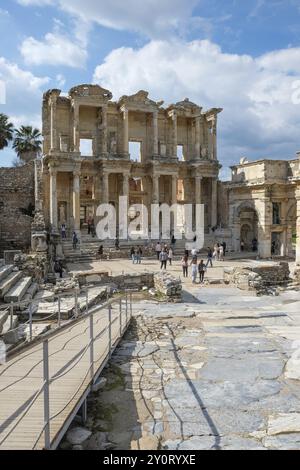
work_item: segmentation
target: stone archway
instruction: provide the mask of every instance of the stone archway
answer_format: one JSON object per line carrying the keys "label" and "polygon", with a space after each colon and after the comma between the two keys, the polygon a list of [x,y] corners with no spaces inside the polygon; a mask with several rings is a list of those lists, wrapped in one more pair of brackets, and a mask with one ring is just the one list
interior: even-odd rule
{"label": "stone archway", "polygon": [[258,239],[258,220],[259,222],[257,211],[253,207],[249,206],[244,206],[240,208],[239,213],[240,240],[240,243],[244,242],[244,247],[245,251],[251,251],[253,248],[253,241]]}

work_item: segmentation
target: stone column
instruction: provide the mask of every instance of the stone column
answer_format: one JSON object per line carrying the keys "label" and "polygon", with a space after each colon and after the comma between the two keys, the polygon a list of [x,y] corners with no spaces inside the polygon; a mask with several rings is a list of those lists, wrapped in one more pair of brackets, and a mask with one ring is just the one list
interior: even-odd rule
{"label": "stone column", "polygon": [[153,112],[153,154],[154,156],[158,155],[158,112],[157,110]]}
{"label": "stone column", "polygon": [[58,224],[57,203],[57,170],[51,166],[49,167],[50,181],[50,219],[51,227],[53,232],[56,232],[58,228]]}
{"label": "stone column", "polygon": [[56,119],[56,109],[57,101],[56,97],[52,97],[50,103],[50,134],[51,138],[50,142],[51,148],[52,151],[57,149],[57,138]]}
{"label": "stone column", "polygon": [[73,209],[74,227],[74,231],[78,234],[76,235],[80,235],[80,172],[76,169],[73,173]]}
{"label": "stone column", "polygon": [[217,179],[213,178],[212,181],[212,186],[211,205],[211,226],[214,227],[217,225],[217,186],[218,184]]}
{"label": "stone column", "polygon": [[261,258],[271,258],[271,236],[272,214],[272,205],[269,197],[267,193],[268,190],[265,190],[263,194],[261,194],[259,198],[256,202],[256,209],[259,216],[258,227],[258,251]]}
{"label": "stone column", "polygon": [[74,112],[73,119],[73,139],[74,151],[79,153],[80,151],[80,145],[79,126],[79,105],[76,103],[74,103],[73,106],[73,114]]}
{"label": "stone column", "polygon": [[102,203],[108,204],[109,202],[109,173],[106,171],[103,172],[102,181]]}
{"label": "stone column", "polygon": [[128,155],[129,153],[129,113],[128,109],[124,108],[123,111],[123,151],[125,155]]}
{"label": "stone column", "polygon": [[172,175],[172,204],[176,204],[177,202],[177,183],[178,179],[176,175]]}
{"label": "stone column", "polygon": [[209,159],[212,159],[213,157],[213,138],[212,133],[211,122],[208,122],[207,133],[207,151],[208,155],[207,155]]}
{"label": "stone column", "polygon": [[158,204],[159,202],[159,176],[155,175],[152,178],[153,185],[152,190],[152,203],[154,204]]}
{"label": "stone column", "polygon": [[300,186],[299,184],[296,190],[296,199],[297,203],[296,212],[297,217],[296,220],[296,237],[297,235],[296,242],[296,264],[299,265],[300,265]]}
{"label": "stone column", "polygon": [[195,204],[201,204],[202,202],[202,177],[200,176],[196,176],[195,179]]}
{"label": "stone column", "polygon": [[199,115],[195,120],[195,157],[197,158],[201,158],[201,153],[200,155],[201,149],[201,118]]}
{"label": "stone column", "polygon": [[129,194],[129,174],[125,173],[123,175],[123,196],[127,196],[128,198]]}
{"label": "stone column", "polygon": [[106,155],[108,150],[107,133],[107,107],[103,105],[102,110],[102,150],[102,154]]}
{"label": "stone column", "polygon": [[217,118],[216,116],[212,122],[212,137],[211,135],[212,141],[212,158],[215,160],[217,160]]}
{"label": "stone column", "polygon": [[173,149],[172,153],[173,158],[177,158],[177,144],[178,140],[177,129],[177,115],[175,111],[172,114],[172,143]]}

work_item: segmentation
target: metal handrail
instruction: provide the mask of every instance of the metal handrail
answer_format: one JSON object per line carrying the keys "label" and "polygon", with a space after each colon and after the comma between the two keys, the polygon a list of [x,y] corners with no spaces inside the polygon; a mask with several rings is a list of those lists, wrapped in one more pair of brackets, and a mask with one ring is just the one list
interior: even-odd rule
{"label": "metal handrail", "polygon": [[[118,315],[112,320],[111,311],[111,306],[117,299],[109,301],[107,304],[100,307],[100,311],[107,307],[109,314],[109,322],[106,328],[101,331],[97,336],[94,336],[93,331],[94,324],[93,319],[95,312],[89,312],[77,319],[76,324],[80,321],[90,318],[90,339],[77,361],[69,369],[58,376],[48,377],[49,371],[49,358],[58,352],[49,355],[48,349],[48,338],[43,340],[43,351],[44,379],[43,384],[40,390],[38,390],[34,397],[27,406],[24,412],[0,443],[1,446],[16,428],[32,407],[42,392],[44,396],[44,425],[39,433],[37,440],[34,442],[34,450],[43,433],[45,434],[45,448],[49,449],[51,445],[50,432],[50,423],[58,416],[62,413],[73,400],[78,393],[85,381],[88,375],[92,370],[92,376],[89,383],[89,387],[94,379],[94,364],[98,362],[104,355],[106,358],[105,352],[95,361],[93,353],[94,342],[99,339],[108,329],[109,332],[108,357],[111,357],[112,347],[113,347],[111,334],[112,332],[112,326],[118,319],[120,322],[120,330],[114,344],[121,337],[129,323],[132,315],[132,294],[130,294],[130,309],[128,317],[128,293],[118,298],[120,307],[118,311]],[[50,418],[49,413],[50,404],[49,397],[49,386],[57,380],[65,376],[78,365],[86,353],[89,348],[91,352],[90,359],[90,365],[82,381],[66,405],[58,412]],[[125,297],[126,304],[126,322],[122,330],[122,302]],[[82,331],[80,335],[76,335],[67,341],[61,350],[65,348],[66,344],[77,336],[83,335]],[[85,334],[89,328],[88,327],[84,331]],[[29,375],[29,371],[24,378]],[[47,371],[45,379],[45,370]],[[95,323],[98,324],[100,319]],[[63,333],[60,333],[56,338]]]}

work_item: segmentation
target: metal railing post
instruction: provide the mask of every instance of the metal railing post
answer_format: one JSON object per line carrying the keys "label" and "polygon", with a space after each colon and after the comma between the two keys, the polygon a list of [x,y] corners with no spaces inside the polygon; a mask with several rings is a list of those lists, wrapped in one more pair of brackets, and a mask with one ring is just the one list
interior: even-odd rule
{"label": "metal railing post", "polygon": [[78,293],[76,288],[75,293],[75,318],[79,317],[78,316]]}
{"label": "metal railing post", "polygon": [[94,318],[92,313],[90,316],[90,365],[91,379],[92,384],[94,380],[94,327],[93,320]]}
{"label": "metal railing post", "polygon": [[120,337],[122,337],[122,299],[120,299],[119,304],[119,312],[120,328]]}
{"label": "metal railing post", "polygon": [[130,318],[132,318],[133,310],[133,305],[132,298],[133,300],[133,295],[134,294],[130,293]]}
{"label": "metal railing post", "polygon": [[32,304],[30,304],[29,307],[29,327],[30,337],[30,341],[32,341],[33,334],[32,327]]}
{"label": "metal railing post", "polygon": [[13,320],[14,308],[14,304],[15,303],[11,302],[10,309],[10,329],[13,329]]}
{"label": "metal railing post", "polygon": [[58,327],[62,326],[61,325],[61,297],[59,293],[58,298]]}
{"label": "metal railing post", "polygon": [[109,357],[111,357],[112,343],[112,323],[111,321],[112,317],[111,306],[110,304],[108,308],[108,312],[109,330]]}
{"label": "metal railing post", "polygon": [[86,314],[88,314],[89,308],[89,299],[88,292],[88,288],[86,288]]}
{"label": "metal railing post", "polygon": [[43,341],[43,368],[44,390],[44,427],[45,425],[44,432],[44,437],[45,449],[50,449],[50,411],[49,388],[49,355],[48,340]]}
{"label": "metal railing post", "polygon": [[125,297],[126,311],[126,326],[127,328],[128,318],[128,295],[127,292]]}

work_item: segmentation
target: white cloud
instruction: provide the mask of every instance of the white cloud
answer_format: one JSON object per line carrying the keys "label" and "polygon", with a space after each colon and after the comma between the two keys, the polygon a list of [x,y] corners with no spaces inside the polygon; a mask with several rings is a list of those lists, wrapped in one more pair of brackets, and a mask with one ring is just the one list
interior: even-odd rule
{"label": "white cloud", "polygon": [[148,89],[154,99],[164,99],[170,103],[188,97],[206,108],[213,106],[224,107],[224,112],[220,115],[219,136],[220,151],[219,155],[224,164],[233,164],[243,155],[255,158],[266,156],[279,158],[292,157],[299,146],[300,106],[292,103],[293,84],[300,75],[300,48],[275,51],[257,58],[246,55],[224,54],[219,46],[207,40],[190,42],[178,41],[152,41],[140,49],[122,48],[112,51],[96,69],[94,75],[94,81],[109,89],[117,96],[133,93],[140,89]]}
{"label": "white cloud", "polygon": [[181,29],[192,15],[193,10],[200,0],[158,0],[109,0],[85,0],[84,2],[81,0],[17,0],[21,5],[26,6],[32,5],[37,6],[57,5],[62,9],[86,22],[96,23],[103,26],[119,30],[129,30],[141,33],[150,37],[154,37],[161,36],[163,32],[177,31]]}
{"label": "white cloud", "polygon": [[59,65],[79,68],[83,68],[85,65],[87,57],[87,51],[77,43],[75,41],[56,30],[52,33],[47,33],[42,41],[40,41],[32,37],[29,37],[24,40],[20,48],[21,53],[26,63],[30,65],[42,65],[44,64],[57,66]]}
{"label": "white cloud", "polygon": [[[0,79],[5,83],[7,95],[5,105],[0,105],[0,112],[7,114],[13,122],[16,127],[22,125],[32,125],[41,128],[41,118],[42,94],[43,90],[47,88],[50,81],[49,77],[37,77],[30,72],[22,69],[17,65],[7,60],[3,57],[0,57]],[[0,153],[0,166],[11,163],[12,156],[16,156],[12,152],[5,150]],[[4,157],[7,157],[6,162]]]}

